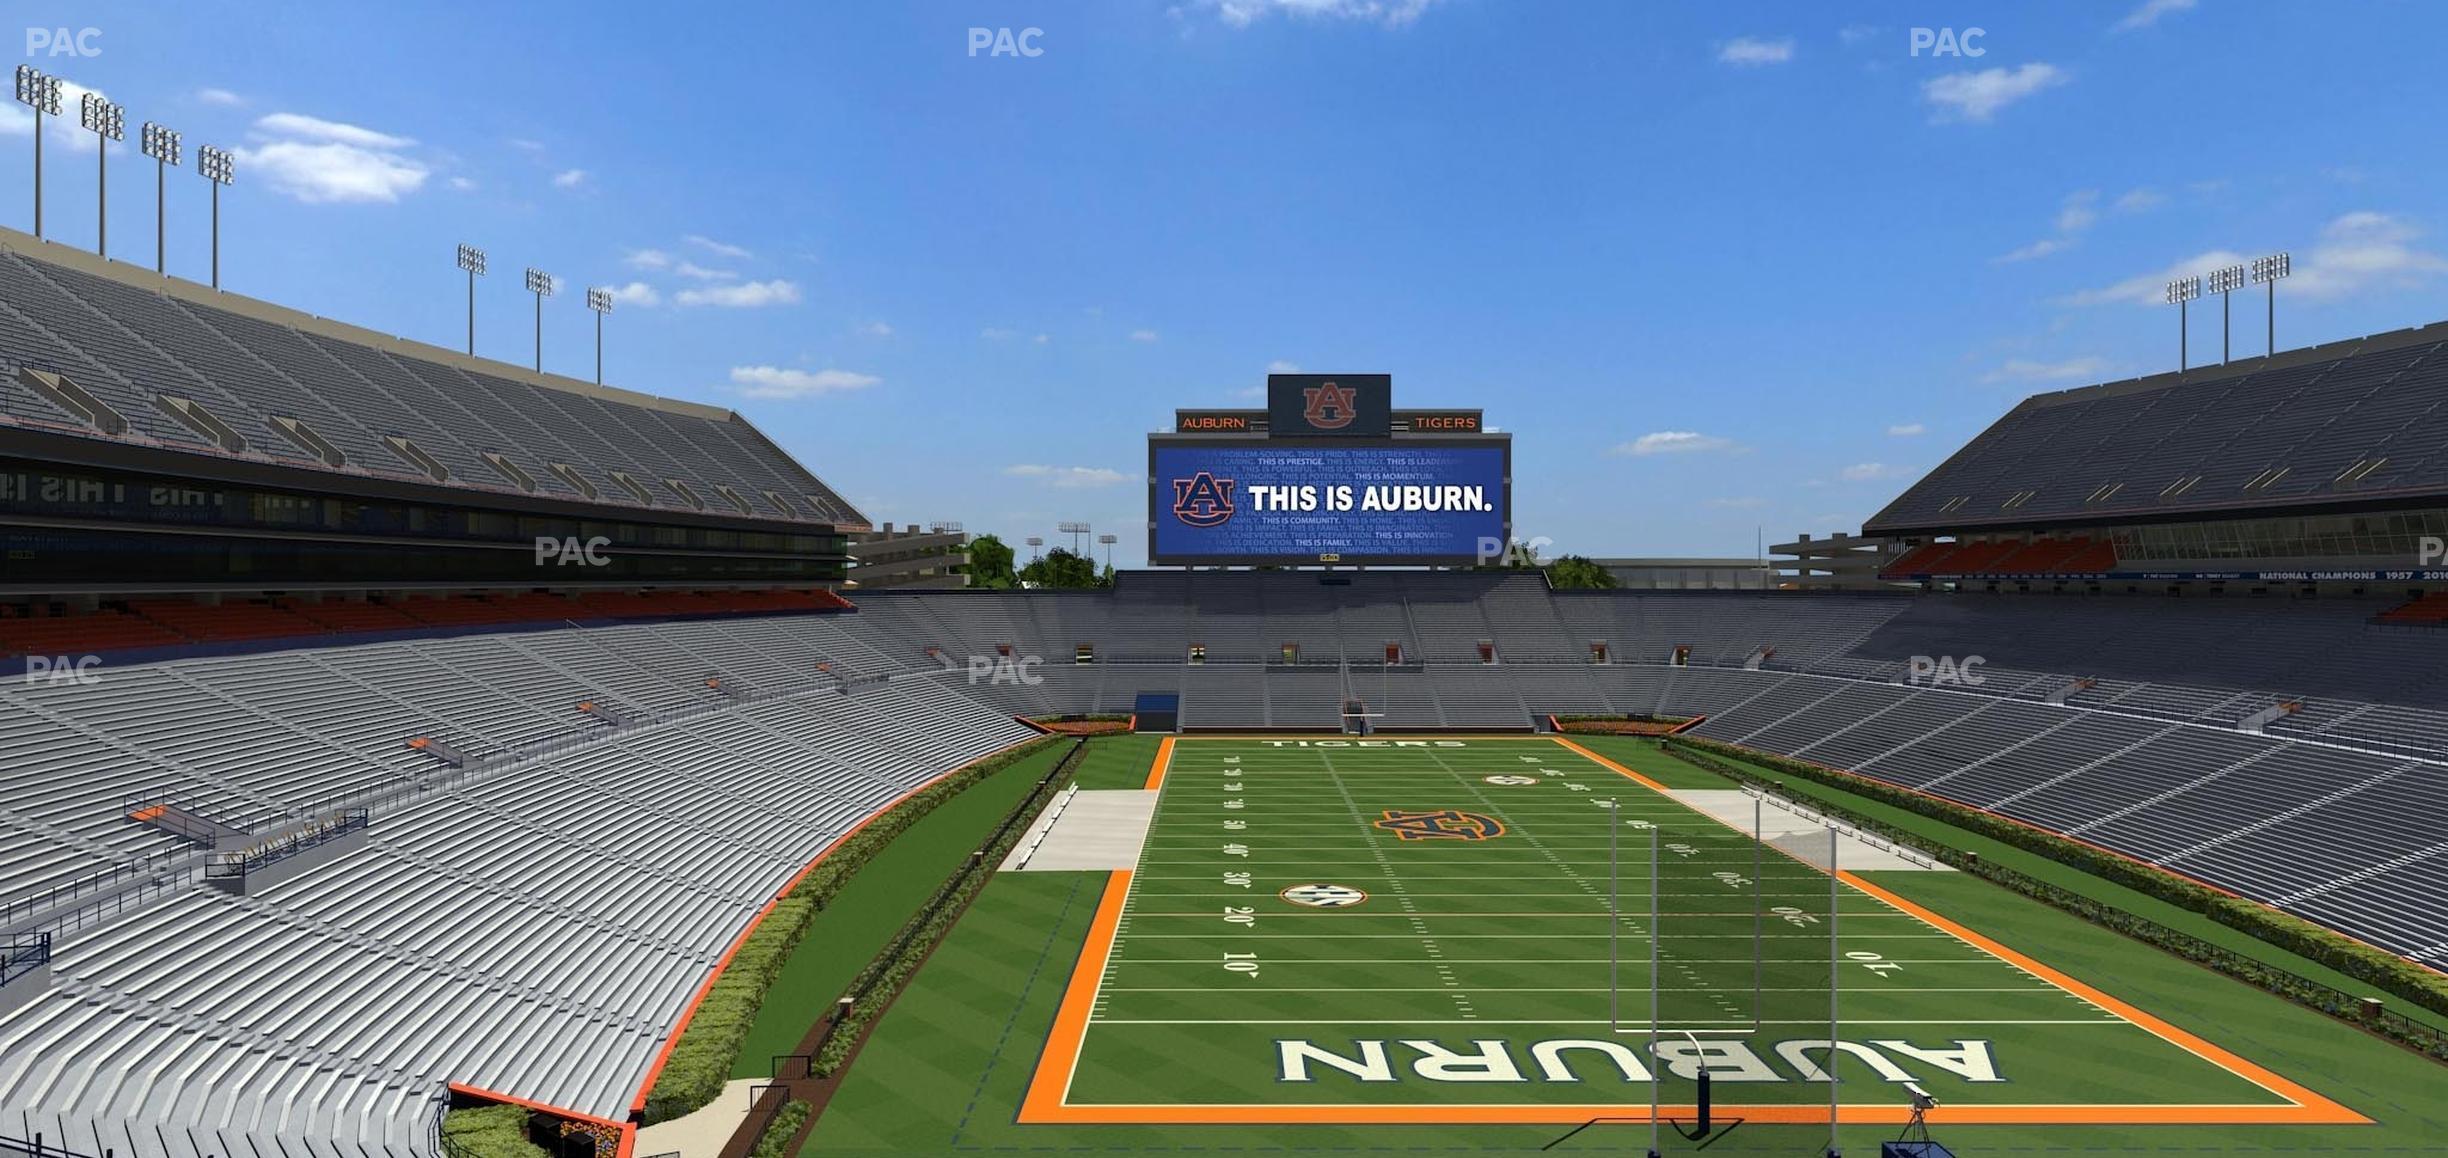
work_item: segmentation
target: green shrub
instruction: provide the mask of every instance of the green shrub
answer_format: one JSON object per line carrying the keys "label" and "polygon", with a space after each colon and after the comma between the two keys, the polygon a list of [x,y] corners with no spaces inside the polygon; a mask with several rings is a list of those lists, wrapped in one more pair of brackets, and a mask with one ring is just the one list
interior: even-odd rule
{"label": "green shrub", "polygon": [[791,1142],[798,1134],[814,1108],[809,1102],[795,1100],[787,1103],[767,1126],[751,1153],[751,1158],[785,1158],[789,1151]]}
{"label": "green shrub", "polygon": [[449,1111],[444,1118],[441,1129],[444,1151],[453,1158],[550,1158],[548,1151],[529,1140],[527,1130],[530,1115],[526,1109],[511,1104]]}
{"label": "green shrub", "polygon": [[814,917],[853,875],[893,839],[945,801],[987,777],[1050,746],[1072,741],[1047,735],[1032,739],[977,762],[919,791],[836,844],[772,910],[740,945],[686,1025],[645,1101],[644,1122],[651,1124],[683,1116],[713,1102],[736,1066],[740,1049],[779,970],[800,944]]}

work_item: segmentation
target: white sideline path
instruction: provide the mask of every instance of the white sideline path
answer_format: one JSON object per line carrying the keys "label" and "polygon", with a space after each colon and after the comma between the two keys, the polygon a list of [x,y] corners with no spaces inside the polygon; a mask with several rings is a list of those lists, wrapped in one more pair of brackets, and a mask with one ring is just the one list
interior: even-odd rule
{"label": "white sideline path", "polygon": [[[1824,862],[1827,826],[1784,809],[1772,800],[1762,804],[1757,813],[1764,842],[1814,866]],[[1906,858],[1880,843],[1875,845],[1850,828],[1840,827],[1838,859],[1840,870],[1956,871],[1941,864]],[[1741,790],[1707,789],[1679,789],[1668,791],[1676,799],[1748,834],[1754,825],[1754,797]]]}
{"label": "white sideline path", "polygon": [[[1000,866],[1005,871],[1104,871],[1135,868],[1151,825],[1159,793],[1155,790],[1081,790],[1058,815],[1040,819]],[[1022,865],[1021,853],[1035,843],[1037,847]]]}

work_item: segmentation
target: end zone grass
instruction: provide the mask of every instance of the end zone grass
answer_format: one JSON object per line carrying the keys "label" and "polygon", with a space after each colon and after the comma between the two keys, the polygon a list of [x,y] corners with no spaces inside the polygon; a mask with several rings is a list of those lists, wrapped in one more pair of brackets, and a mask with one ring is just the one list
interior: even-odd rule
{"label": "end zone grass", "polygon": [[[1608,1036],[1588,1032],[1586,943],[1605,934],[1606,911],[1570,882],[1590,868],[1579,784],[1632,784],[1618,772],[1547,741],[1472,741],[1464,749],[1281,748],[1250,740],[1187,740],[1176,745],[1155,832],[1137,874],[1010,874],[997,878],[883,1025],[814,1134],[820,1152],[1012,1147],[1534,1149],[1585,1117],[1646,1114],[1648,1090],[1602,1049],[1559,1047],[1542,1064],[1535,1043]],[[1846,1034],[1941,1093],[1940,1134],[1991,1146],[2167,1144],[2226,1153],[2318,1152],[2337,1145],[2417,1154],[2436,1137],[2438,1068],[2331,1022],[1955,873],[1864,874],[1846,894],[1847,926],[1905,925],[1948,952],[1883,993],[1894,973],[1848,976]],[[1415,911],[1368,916],[1390,887],[1344,910],[1262,911],[1260,925],[1229,925],[1225,936],[1276,935],[1230,950],[1204,925],[1249,902],[1261,873],[1316,883],[1405,885]],[[1732,1084],[1718,1057],[1719,1102],[1824,1120],[1826,1088],[1804,1070],[1826,1047],[1780,1050],[1771,1033],[1751,1055],[1779,1080]],[[1869,1059],[1848,1052],[1838,1065],[1854,1145],[1891,1135],[1895,1084]],[[1406,841],[1361,816],[1449,807],[1498,819],[1507,833],[1489,840]],[[1283,822],[1317,826],[1268,838],[1275,860],[1227,856],[1207,826],[1272,805]],[[2051,987],[2072,1017],[2007,1018],[1997,1004],[2041,1000]],[[1662,823],[1716,825],[1635,784]],[[1308,1041],[1306,1082],[1282,1082],[1285,1039]],[[1649,752],[1674,783],[1725,787],[1711,775]],[[1472,1072],[1471,1058],[1515,1081],[1441,1081],[1421,1076],[1421,1059],[1446,1077]],[[1621,1147],[1628,1139],[1599,1129],[1562,1147]],[[1259,952],[1257,976],[1225,968],[1224,952]],[[2352,1121],[2368,1115],[2377,1125],[2250,1125],[2255,1119]],[[1099,960],[1099,912],[1119,944]],[[1964,985],[1947,970],[1979,971],[1999,985]],[[1059,1083],[1054,1065],[1073,1029],[1080,1031]],[[1546,916],[1512,917],[1533,893]],[[1251,872],[1251,888],[1226,883],[1226,871]],[[1480,941],[1505,947],[1499,955],[1458,947]],[[1095,992],[1080,1013],[1078,978]],[[1689,1087],[1670,1071],[1662,1094]],[[1475,1017],[1448,1006],[1460,990]],[[1985,1114],[2020,1124],[1971,1126]],[[1490,774],[1540,783],[1489,785]],[[1749,839],[1717,825],[1717,841]],[[1522,774],[1525,754],[1547,775]]]}

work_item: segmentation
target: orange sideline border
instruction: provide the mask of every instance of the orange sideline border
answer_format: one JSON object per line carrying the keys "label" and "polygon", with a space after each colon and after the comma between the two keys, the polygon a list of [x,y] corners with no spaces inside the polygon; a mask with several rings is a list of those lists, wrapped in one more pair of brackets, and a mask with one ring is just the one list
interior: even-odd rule
{"label": "orange sideline border", "polygon": [[[1621,1117],[1641,1108],[1618,1103],[1433,1105],[1121,1104],[1078,1105],[1068,1102],[1069,1089],[1134,874],[1128,870],[1114,870],[1109,880],[1015,1120],[1023,1124],[1576,1124],[1601,1116]],[[2212,1064],[2289,1101],[2284,1105],[2081,1105],[2013,1104],[1948,1107],[1946,1119],[1959,1124],[2232,1124],[2347,1125],[2371,1122],[2357,1112],[1953,922],[1861,880],[1856,873],[1839,872],[1841,881],[2091,1002]],[[1808,1125],[1827,1121],[1824,1106],[1787,1104],[1718,1106],[1716,1111],[1762,1122]],[[1841,1106],[1839,1125],[1897,1125],[1909,1121],[1910,1108],[1901,1104]],[[1664,785],[1558,735],[1546,739],[1663,795]],[[1145,787],[1161,788],[1176,741],[1168,736],[1160,746]],[[1693,1105],[1662,1105],[1660,1116],[1689,1117],[1697,1112]],[[1520,736],[1474,737],[1534,743]]]}
{"label": "orange sideline border", "polygon": [[[643,1114],[647,1098],[686,1029],[711,990],[741,948],[779,901],[789,895],[803,880],[852,837],[911,798],[942,781],[1021,746],[1036,742],[1035,737],[1014,743],[922,782],[876,811],[839,836],[781,886],[732,941],[685,1006],[658,1049],[630,1104],[632,1135],[635,1121]],[[624,1142],[621,1158],[627,1158],[632,1139]]]}

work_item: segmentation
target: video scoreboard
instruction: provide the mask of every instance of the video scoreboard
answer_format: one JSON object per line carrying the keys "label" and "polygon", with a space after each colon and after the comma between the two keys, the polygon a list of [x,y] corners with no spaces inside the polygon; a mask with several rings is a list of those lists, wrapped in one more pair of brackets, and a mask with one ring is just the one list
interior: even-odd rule
{"label": "video scoreboard", "polygon": [[1477,410],[1395,410],[1389,375],[1276,374],[1268,378],[1268,406],[1260,410],[1177,410],[1174,431],[1149,438],[1150,520],[1149,560],[1154,565],[1469,565],[1498,557],[1510,539],[1510,436],[1487,433]]}

